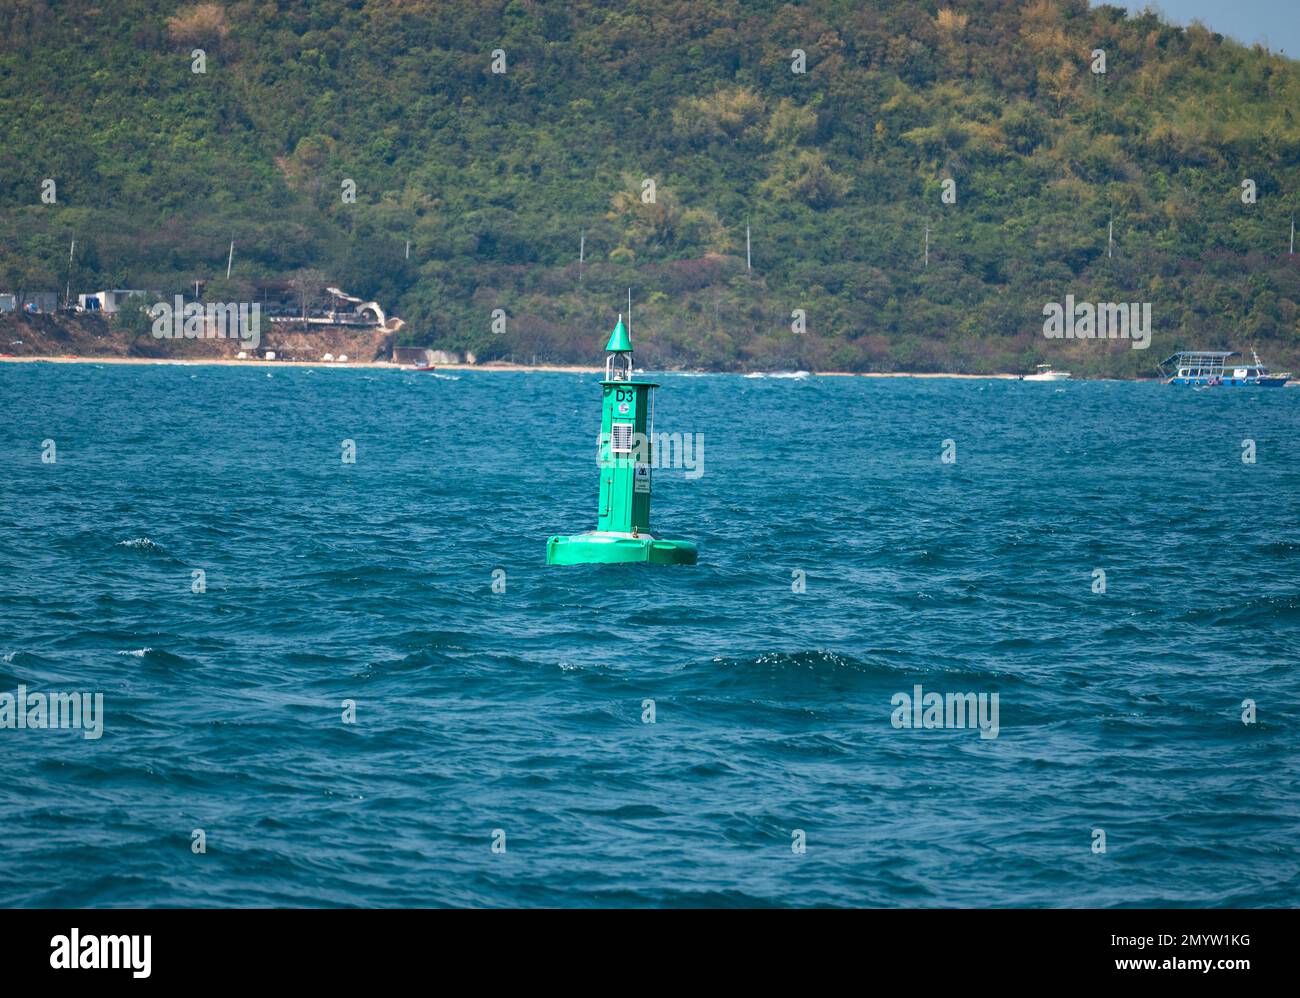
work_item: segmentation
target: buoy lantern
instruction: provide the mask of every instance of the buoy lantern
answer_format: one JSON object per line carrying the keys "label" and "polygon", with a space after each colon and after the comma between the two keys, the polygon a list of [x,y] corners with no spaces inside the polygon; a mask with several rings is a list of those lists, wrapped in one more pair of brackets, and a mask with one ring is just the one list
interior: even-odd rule
{"label": "buoy lantern", "polygon": [[547,564],[560,565],[607,563],[696,564],[698,547],[690,541],[657,538],[650,533],[651,463],[653,440],[653,412],[652,393],[658,384],[632,380],[633,365],[631,340],[620,316],[606,346],[606,377],[601,382],[603,395],[599,452],[600,486],[597,530],[575,535],[550,537],[547,542]]}

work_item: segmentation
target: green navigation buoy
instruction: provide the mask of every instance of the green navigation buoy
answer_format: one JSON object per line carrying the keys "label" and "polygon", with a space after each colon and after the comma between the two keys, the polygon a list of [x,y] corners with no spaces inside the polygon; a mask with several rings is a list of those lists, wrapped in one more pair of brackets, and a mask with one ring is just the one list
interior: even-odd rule
{"label": "green navigation buoy", "polygon": [[606,345],[606,377],[601,383],[603,395],[599,446],[600,491],[597,529],[586,533],[547,538],[547,564],[560,565],[603,563],[693,564],[697,563],[697,546],[689,541],[657,538],[649,533],[653,410],[650,393],[659,385],[632,380],[632,345],[621,315]]}

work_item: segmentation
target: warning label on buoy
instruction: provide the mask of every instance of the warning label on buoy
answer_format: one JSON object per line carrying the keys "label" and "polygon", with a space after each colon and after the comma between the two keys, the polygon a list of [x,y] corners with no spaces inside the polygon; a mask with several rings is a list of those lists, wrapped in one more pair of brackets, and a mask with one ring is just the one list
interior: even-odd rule
{"label": "warning label on buoy", "polygon": [[635,467],[634,478],[634,492],[639,493],[648,493],[651,491],[650,484],[650,466],[646,463],[637,463]]}

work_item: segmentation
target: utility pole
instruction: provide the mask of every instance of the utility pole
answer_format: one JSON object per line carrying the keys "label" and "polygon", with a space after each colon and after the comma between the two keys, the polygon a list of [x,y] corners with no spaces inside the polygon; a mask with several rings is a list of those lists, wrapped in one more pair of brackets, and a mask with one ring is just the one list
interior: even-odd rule
{"label": "utility pole", "polygon": [[405,259],[409,261],[410,253],[410,241],[408,238],[405,242]]}
{"label": "utility pole", "polygon": [[1289,255],[1294,255],[1295,224],[1294,215],[1291,220],[1290,241]]}
{"label": "utility pole", "polygon": [[580,248],[579,271],[579,281],[582,282],[583,271],[583,267],[585,259],[585,230],[582,230],[580,236]]}
{"label": "utility pole", "polygon": [[1108,258],[1113,258],[1113,218],[1109,221],[1108,232]]}
{"label": "utility pole", "polygon": [[233,255],[234,241],[232,237],[230,245],[226,275],[226,279],[229,280],[233,261]]}
{"label": "utility pole", "polygon": [[[73,308],[73,252],[77,246],[77,238],[74,234],[72,246],[68,246],[68,287],[64,292],[64,308]],[[1295,228],[1295,222],[1292,222],[1291,226],[1293,231]]]}
{"label": "utility pole", "polygon": [[750,224],[747,220],[746,233],[746,253],[747,271],[752,271],[751,254],[751,229]]}
{"label": "utility pole", "polygon": [[928,267],[929,247],[929,227],[927,223],[925,230],[925,266]]}
{"label": "utility pole", "polygon": [[628,319],[627,328],[629,336],[630,337],[632,325],[632,290],[629,286],[628,291]]}

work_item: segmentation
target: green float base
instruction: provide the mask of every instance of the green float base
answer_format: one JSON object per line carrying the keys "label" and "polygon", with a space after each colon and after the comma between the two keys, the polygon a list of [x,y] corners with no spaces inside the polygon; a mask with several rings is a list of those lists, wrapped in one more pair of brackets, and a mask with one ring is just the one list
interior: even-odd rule
{"label": "green float base", "polygon": [[645,535],[634,537],[629,534],[594,531],[572,536],[553,536],[548,538],[546,550],[548,565],[633,563],[693,565],[697,563],[698,550],[694,543],[682,540],[660,539]]}

